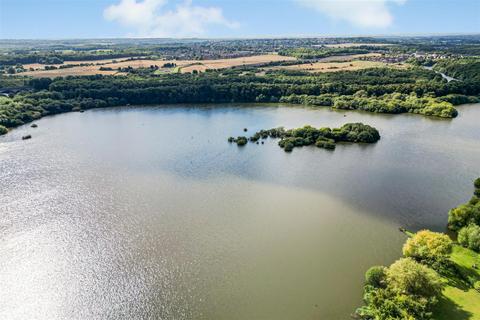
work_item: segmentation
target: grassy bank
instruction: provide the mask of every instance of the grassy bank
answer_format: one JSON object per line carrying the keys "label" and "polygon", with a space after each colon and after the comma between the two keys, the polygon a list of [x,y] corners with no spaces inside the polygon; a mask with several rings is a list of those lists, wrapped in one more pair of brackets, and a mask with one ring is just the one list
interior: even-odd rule
{"label": "grassy bank", "polygon": [[[465,277],[442,277],[447,284],[443,290],[442,295],[433,311],[433,319],[438,320],[480,320],[480,291],[472,287],[469,282],[473,282],[480,281],[480,254],[456,244],[453,247],[450,260],[462,273]],[[475,264],[478,268],[472,268]]]}

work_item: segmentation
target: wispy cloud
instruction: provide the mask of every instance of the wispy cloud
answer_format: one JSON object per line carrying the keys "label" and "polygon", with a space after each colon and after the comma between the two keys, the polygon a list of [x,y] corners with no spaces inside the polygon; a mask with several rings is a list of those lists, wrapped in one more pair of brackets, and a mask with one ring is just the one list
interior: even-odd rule
{"label": "wispy cloud", "polygon": [[108,7],[104,10],[104,17],[109,21],[115,21],[124,26],[132,28],[134,31],[133,35],[141,37],[187,37],[205,35],[209,26],[214,25],[230,28],[234,28],[238,27],[238,23],[228,20],[224,16],[221,8],[213,7],[196,6],[189,0],[177,5],[172,11],[165,8],[169,0],[120,0],[118,4],[112,5]]}
{"label": "wispy cloud", "polygon": [[392,4],[402,5],[407,0],[293,0],[302,5],[316,10],[327,15],[336,20],[346,21],[356,26],[363,27],[376,27],[383,28],[391,26],[394,19],[389,6]]}

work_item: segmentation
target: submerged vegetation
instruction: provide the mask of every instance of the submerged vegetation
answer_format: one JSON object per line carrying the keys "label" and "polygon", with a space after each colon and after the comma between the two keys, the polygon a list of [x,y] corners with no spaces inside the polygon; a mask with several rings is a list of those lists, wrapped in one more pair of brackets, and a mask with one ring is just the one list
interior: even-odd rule
{"label": "submerged vegetation", "polygon": [[[368,125],[361,123],[348,123],[339,128],[332,129],[327,127],[317,129],[311,126],[306,126],[299,128],[287,130],[282,127],[259,131],[248,139],[253,142],[258,142],[258,140],[270,138],[279,139],[278,145],[287,152],[291,152],[296,147],[314,145],[318,147],[332,150],[335,149],[336,142],[371,143],[377,142],[380,138],[378,130]],[[230,137],[227,141],[234,142],[241,146],[247,144],[247,137],[240,137],[236,138]]]}
{"label": "submerged vegetation", "polygon": [[[480,319],[480,313],[480,256],[480,228],[476,223],[479,211],[477,206],[479,199],[475,195],[470,202],[450,211],[449,218],[449,228],[456,231],[460,229],[458,236],[458,243],[454,243],[447,234],[425,230],[412,234],[407,233],[410,237],[403,246],[403,252],[404,258],[399,259],[389,267],[377,266],[370,268],[366,273],[366,278],[364,290],[364,299],[365,305],[356,311],[356,315],[361,319],[371,320],[376,319],[410,319],[420,320],[435,319],[439,320],[456,319],[468,319],[464,317],[458,318],[458,314],[471,315],[471,319]],[[480,178],[475,181],[476,190],[480,189]]]}

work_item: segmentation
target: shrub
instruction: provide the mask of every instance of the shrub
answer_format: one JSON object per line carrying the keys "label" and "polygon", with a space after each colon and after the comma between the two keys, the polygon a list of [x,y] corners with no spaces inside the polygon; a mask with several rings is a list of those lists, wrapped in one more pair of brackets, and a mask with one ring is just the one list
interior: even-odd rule
{"label": "shrub", "polygon": [[391,265],[386,272],[387,283],[395,292],[412,295],[416,295],[424,297],[437,297],[441,292],[443,284],[442,284],[441,279],[435,271],[417,262],[410,258],[401,258]]}
{"label": "shrub", "polygon": [[315,143],[316,146],[320,148],[324,148],[330,150],[334,150],[335,148],[335,141],[332,139],[324,138],[322,137],[318,139],[317,140]]}
{"label": "shrub", "polygon": [[480,292],[480,281],[476,281],[473,286],[475,290],[478,290],[476,291]]}
{"label": "shrub", "polygon": [[449,211],[448,222],[448,226],[451,230],[456,231],[460,230],[463,227],[468,225],[472,223],[480,224],[480,202],[470,201],[470,203],[464,204],[460,206]]}
{"label": "shrub", "polygon": [[464,227],[459,231],[458,236],[458,242],[463,246],[475,251],[480,252],[480,226],[473,224],[471,224],[466,227]]}
{"label": "shrub", "polygon": [[452,249],[452,241],[446,234],[434,232],[427,230],[423,230],[418,232],[412,237],[407,240],[403,247],[403,254],[407,257],[411,257],[419,260],[442,261],[446,260]]}
{"label": "shrub", "polygon": [[7,133],[8,131],[9,130],[5,127],[1,125],[0,126],[0,135],[3,135]]}
{"label": "shrub", "polygon": [[385,319],[391,320],[395,319],[412,320],[426,320],[431,319],[431,308],[436,301],[436,298],[428,298],[404,294],[400,294],[388,288],[374,288],[368,285],[365,289],[364,300],[366,305],[356,310],[356,314],[361,319],[369,320],[376,319]]}
{"label": "shrub", "polygon": [[236,142],[238,146],[242,146],[246,145],[248,141],[246,137],[242,136],[238,136],[240,137],[237,137]]}
{"label": "shrub", "polygon": [[475,224],[480,225],[480,204],[479,200],[480,196],[480,178],[477,178],[474,182],[474,195],[471,200],[467,203],[459,206],[449,211],[448,224],[449,229],[456,231],[460,230],[461,228],[469,225],[470,224]]}
{"label": "shrub", "polygon": [[383,287],[385,286],[386,268],[383,266],[374,266],[370,268],[369,268],[365,274],[365,285],[369,285],[374,287],[377,288]]}
{"label": "shrub", "polygon": [[475,189],[476,188],[480,188],[480,178],[477,178],[474,182]]}

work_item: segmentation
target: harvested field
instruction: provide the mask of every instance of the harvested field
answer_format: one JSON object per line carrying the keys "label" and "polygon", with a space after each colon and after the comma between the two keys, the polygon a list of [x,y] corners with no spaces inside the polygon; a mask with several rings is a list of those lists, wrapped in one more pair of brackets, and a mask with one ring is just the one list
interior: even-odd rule
{"label": "harvested field", "polygon": [[282,56],[275,54],[269,54],[267,55],[263,55],[244,57],[227,59],[211,60],[193,61],[192,65],[181,68],[181,72],[185,73],[187,72],[191,72],[195,70],[202,72],[208,69],[222,69],[231,67],[235,66],[250,65],[265,64],[263,63],[282,61],[286,61],[297,60],[294,57]]}
{"label": "harvested field", "polygon": [[18,74],[20,75],[31,76],[36,78],[40,78],[44,77],[48,78],[63,77],[71,75],[81,76],[82,75],[93,75],[97,74],[110,75],[118,73],[118,71],[114,70],[99,70],[101,66],[78,66],[80,67],[65,68],[61,69],[47,70],[42,69],[33,71],[29,71]]}
{"label": "harvested field", "polygon": [[[125,68],[129,67],[136,68],[146,68],[155,65],[161,67],[166,63],[175,63],[177,68],[161,69],[167,72],[191,72],[195,70],[202,72],[208,69],[222,69],[235,66],[248,65],[253,65],[266,63],[274,61],[285,61],[294,60],[297,58],[281,56],[274,54],[267,55],[262,55],[246,57],[226,59],[210,60],[158,60],[144,59],[136,60],[116,59],[119,62],[112,63],[115,59],[91,61],[69,61],[63,65],[86,63],[95,63],[98,65],[83,66],[79,66],[68,68],[49,70],[44,70],[45,65],[35,64],[24,65],[25,68],[33,68],[38,70],[24,72],[21,74],[36,77],[62,77],[70,75],[87,75],[102,74],[106,75],[117,74],[123,74],[118,72],[118,68]],[[100,70],[100,67],[107,67],[114,70]]]}
{"label": "harvested field", "polygon": [[334,62],[320,62],[303,64],[288,66],[281,66],[270,68],[272,70],[299,70],[311,72],[327,72],[350,71],[359,70],[363,69],[384,67],[405,68],[407,65],[387,64],[382,62],[355,60],[356,61]]}
{"label": "harvested field", "polygon": [[[70,65],[89,64],[100,65],[111,63],[114,61],[120,62],[124,61],[129,58],[118,58],[116,59],[92,60],[70,61],[68,61],[63,62],[65,63],[53,65],[55,66]],[[52,65],[50,64],[31,63],[33,64],[24,64],[23,67],[27,70],[31,68],[36,69],[41,69],[43,70],[46,65]]]}

